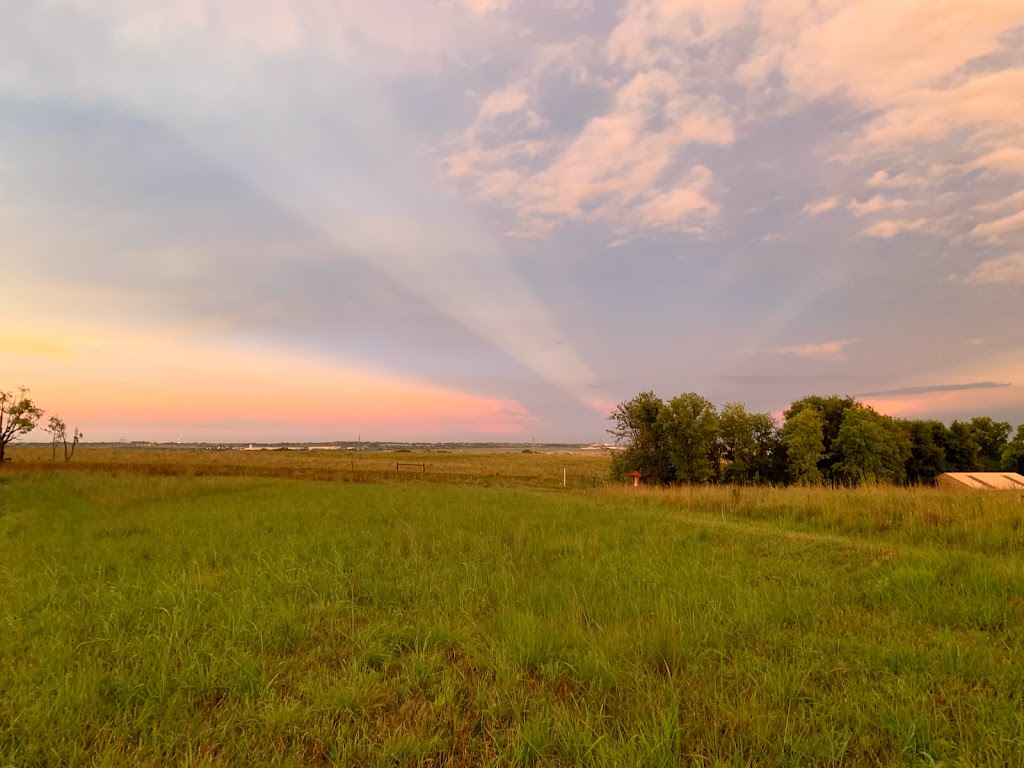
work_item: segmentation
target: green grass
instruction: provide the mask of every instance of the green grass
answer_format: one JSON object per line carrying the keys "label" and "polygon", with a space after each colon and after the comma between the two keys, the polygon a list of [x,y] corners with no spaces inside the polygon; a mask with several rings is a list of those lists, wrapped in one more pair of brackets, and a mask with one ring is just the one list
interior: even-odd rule
{"label": "green grass", "polygon": [[0,473],[0,765],[595,765],[1024,765],[1024,543],[1019,529],[1024,505],[1015,495],[962,496],[920,491],[596,491],[559,493],[472,486],[333,483],[245,477],[180,477],[90,472],[5,472]]}

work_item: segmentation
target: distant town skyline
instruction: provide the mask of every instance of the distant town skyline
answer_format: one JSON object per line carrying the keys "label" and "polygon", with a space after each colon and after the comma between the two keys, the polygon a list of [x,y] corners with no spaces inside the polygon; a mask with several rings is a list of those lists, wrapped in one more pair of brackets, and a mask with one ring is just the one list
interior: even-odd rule
{"label": "distant town skyline", "polygon": [[648,389],[666,397],[689,391],[776,414],[805,394],[849,394],[893,416],[946,420],[983,415],[1020,424],[1024,412],[1024,2],[1000,0],[715,0],[448,0],[444,1],[181,0],[142,4],[119,0],[55,0],[11,6],[0,26],[0,227],[6,315],[0,335],[0,388],[30,387],[38,405],[81,427],[88,440],[280,442],[349,440],[602,442],[613,405]]}

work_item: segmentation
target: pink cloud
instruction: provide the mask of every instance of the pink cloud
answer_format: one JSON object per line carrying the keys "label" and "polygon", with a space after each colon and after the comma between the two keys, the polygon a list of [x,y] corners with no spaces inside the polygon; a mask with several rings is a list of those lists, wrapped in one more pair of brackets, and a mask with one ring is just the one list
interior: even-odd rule
{"label": "pink cloud", "polygon": [[846,206],[854,216],[860,217],[888,210],[899,210],[909,205],[908,201],[901,199],[892,199],[877,195],[864,202],[853,200]]}
{"label": "pink cloud", "polygon": [[818,343],[794,345],[778,348],[773,351],[779,354],[808,358],[821,359],[842,359],[845,355],[846,350],[851,346],[860,343],[860,339],[845,339]]}
{"label": "pink cloud", "polygon": [[1024,148],[1017,146],[1006,146],[977,159],[973,164],[973,168],[986,168],[1024,175]]}
{"label": "pink cloud", "polygon": [[901,173],[891,176],[884,170],[879,170],[868,179],[867,184],[870,187],[896,188],[921,186],[927,183],[926,179],[906,173]]}
{"label": "pink cloud", "polygon": [[904,232],[911,232],[921,230],[929,223],[927,219],[923,218],[919,218],[914,220],[892,220],[882,221],[865,228],[861,233],[862,235],[886,239],[890,239]]}
{"label": "pink cloud", "polygon": [[813,217],[836,209],[841,205],[840,198],[836,196],[832,196],[806,204],[802,210],[802,214]]}
{"label": "pink cloud", "polygon": [[963,278],[963,282],[973,285],[1013,284],[1024,285],[1024,251],[985,261],[980,264]]}
{"label": "pink cloud", "polygon": [[1007,233],[1024,229],[1024,210],[1017,213],[1007,216],[975,226],[971,231],[971,235],[978,238],[986,238],[1003,235]]}

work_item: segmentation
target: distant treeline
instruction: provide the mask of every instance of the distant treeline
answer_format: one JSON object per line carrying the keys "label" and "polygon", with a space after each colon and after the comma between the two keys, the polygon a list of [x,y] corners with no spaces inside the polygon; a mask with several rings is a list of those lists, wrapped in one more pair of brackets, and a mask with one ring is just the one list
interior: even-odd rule
{"label": "distant treeline", "polygon": [[898,419],[884,415],[848,396],[809,396],[795,402],[785,411],[782,426],[768,413],[749,413],[742,402],[726,403],[719,412],[713,403],[696,393],[686,393],[665,401],[649,391],[618,405],[609,418],[615,423],[610,432],[624,449],[613,454],[612,476],[620,480],[637,470],[646,483],[830,484],[851,486],[863,483],[930,484],[943,472],[1000,471],[1024,472],[1024,425],[1019,426],[1011,441],[1012,425],[983,416],[946,425],[940,421]]}

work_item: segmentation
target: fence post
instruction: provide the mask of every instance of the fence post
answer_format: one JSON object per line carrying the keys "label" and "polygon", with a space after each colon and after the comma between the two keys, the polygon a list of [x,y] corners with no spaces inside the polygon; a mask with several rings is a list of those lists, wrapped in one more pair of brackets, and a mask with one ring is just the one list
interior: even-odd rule
{"label": "fence post", "polygon": [[566,487],[566,483],[567,479],[566,472],[567,472],[565,468],[563,468],[563,487]]}

